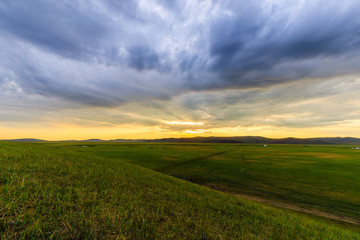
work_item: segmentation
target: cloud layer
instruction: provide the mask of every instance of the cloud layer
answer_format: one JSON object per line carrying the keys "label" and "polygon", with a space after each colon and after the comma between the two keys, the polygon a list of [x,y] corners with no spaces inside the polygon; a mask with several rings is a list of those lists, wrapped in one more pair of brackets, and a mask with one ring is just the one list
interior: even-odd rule
{"label": "cloud layer", "polygon": [[[157,124],[165,129],[170,127],[161,125],[163,121],[206,121],[206,127],[265,125],[300,127],[325,125],[341,121],[360,119],[360,115],[354,103],[360,91],[359,81],[360,61],[360,2],[354,0],[334,1],[284,1],[280,0],[248,1],[171,1],[155,0],[151,1],[79,0],[65,0],[53,2],[45,0],[24,1],[18,0],[5,0],[0,3],[0,122],[35,121],[48,122],[57,113],[68,114],[67,122],[71,119],[98,119],[103,122],[95,113],[108,118],[111,125],[133,122],[151,126]],[[324,98],[333,104],[330,111],[338,111],[332,119],[324,110]],[[339,107],[338,102],[348,101],[348,108]],[[315,101],[319,101],[310,107],[301,103]]]}

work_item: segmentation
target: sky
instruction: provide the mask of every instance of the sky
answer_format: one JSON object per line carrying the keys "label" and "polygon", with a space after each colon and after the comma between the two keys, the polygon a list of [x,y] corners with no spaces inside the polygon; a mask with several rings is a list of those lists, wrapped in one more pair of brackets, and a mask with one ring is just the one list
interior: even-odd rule
{"label": "sky", "polygon": [[30,0],[1,0],[0,5],[0,139],[35,138],[54,140],[99,138],[104,139],[142,139],[172,137],[215,136],[309,137],[342,136],[360,137],[360,0],[261,0],[257,1],[237,0],[182,0],[167,1],[163,0]]}

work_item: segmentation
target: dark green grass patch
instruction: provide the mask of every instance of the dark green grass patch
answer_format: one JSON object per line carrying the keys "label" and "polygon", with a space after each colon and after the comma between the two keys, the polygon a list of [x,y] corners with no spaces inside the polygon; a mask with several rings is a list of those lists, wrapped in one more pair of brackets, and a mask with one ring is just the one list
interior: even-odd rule
{"label": "dark green grass patch", "polygon": [[0,232],[3,239],[360,239],[359,234],[327,223],[285,211],[244,200],[140,167],[112,158],[97,157],[92,154],[74,151],[74,145],[67,148],[49,148],[42,144],[0,143]]}
{"label": "dark green grass patch", "polygon": [[352,149],[348,146],[312,146],[292,145],[272,145],[265,147],[261,145],[226,144],[110,144],[95,144],[90,148],[81,148],[69,145],[63,148],[79,151],[85,154],[96,155],[105,159],[115,159],[139,165],[196,183],[215,188],[222,191],[254,195],[264,198],[285,202],[312,209],[316,209],[346,216],[360,220],[360,151]]}

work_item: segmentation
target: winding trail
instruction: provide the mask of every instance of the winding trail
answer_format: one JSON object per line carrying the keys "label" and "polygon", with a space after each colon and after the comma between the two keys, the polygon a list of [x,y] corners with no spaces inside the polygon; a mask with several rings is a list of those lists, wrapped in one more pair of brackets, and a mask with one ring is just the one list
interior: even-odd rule
{"label": "winding trail", "polygon": [[263,199],[258,197],[245,194],[239,194],[229,193],[237,196],[247,199],[262,203],[263,203],[277,207],[296,211],[305,213],[338,221],[354,224],[360,226],[360,221],[355,219],[350,218],[345,216],[338,215],[320,211],[319,210],[309,209],[290,204],[271,200]]}

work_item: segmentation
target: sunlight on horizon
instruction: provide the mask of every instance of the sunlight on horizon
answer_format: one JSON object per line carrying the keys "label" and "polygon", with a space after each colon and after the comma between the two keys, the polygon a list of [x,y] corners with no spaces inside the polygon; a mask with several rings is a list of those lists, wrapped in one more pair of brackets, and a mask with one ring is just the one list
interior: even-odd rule
{"label": "sunlight on horizon", "polygon": [[195,126],[197,125],[200,126],[205,124],[202,122],[193,122],[177,121],[164,121],[165,124],[174,125],[184,125]]}

